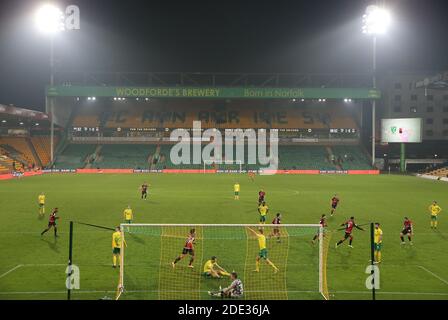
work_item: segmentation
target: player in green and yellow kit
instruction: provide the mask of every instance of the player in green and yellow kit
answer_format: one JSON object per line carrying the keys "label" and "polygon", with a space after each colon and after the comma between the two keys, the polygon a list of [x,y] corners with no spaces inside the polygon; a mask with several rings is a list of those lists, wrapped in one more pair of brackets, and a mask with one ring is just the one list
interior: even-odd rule
{"label": "player in green and yellow kit", "polygon": [[112,235],[112,243],[113,263],[113,268],[117,268],[117,263],[118,261],[118,267],[120,263],[121,247],[123,241],[124,246],[126,243],[124,240],[122,241],[122,235],[121,230],[119,226],[117,226],[114,233]]}
{"label": "player in green and yellow kit", "polygon": [[128,224],[131,224],[133,219],[133,212],[129,204],[126,209],[125,209],[123,213],[125,222]]}
{"label": "player in green and yellow kit", "polygon": [[43,216],[45,213],[45,194],[42,192],[38,197],[39,214],[41,216]]}
{"label": "player in green and yellow kit", "polygon": [[429,206],[428,210],[429,209],[431,216],[431,222],[430,222],[432,230],[433,229],[437,229],[438,224],[437,217],[438,219],[438,214],[442,211],[441,207],[437,204],[437,201],[433,201],[433,203]]}
{"label": "player in green and yellow kit", "polygon": [[254,230],[248,227],[249,232],[250,231],[257,237],[259,246],[259,254],[256,259],[256,267],[255,271],[258,272],[260,271],[260,260],[263,259],[272,267],[274,268],[274,273],[276,273],[280,270],[274,265],[274,263],[269,260],[266,245],[266,238],[265,236],[262,228],[259,229],[259,233]]}
{"label": "player in green and yellow kit", "polygon": [[375,223],[374,236],[374,263],[381,263],[381,251],[383,236],[383,232],[381,228],[379,223]]}
{"label": "player in green and yellow kit", "polygon": [[237,181],[234,185],[234,198],[235,200],[239,200],[240,186],[240,185]]}
{"label": "player in green and yellow kit", "polygon": [[261,224],[265,224],[267,214],[269,210],[269,209],[265,202],[263,201],[259,207],[258,206],[258,211],[260,215],[260,219],[259,220]]}

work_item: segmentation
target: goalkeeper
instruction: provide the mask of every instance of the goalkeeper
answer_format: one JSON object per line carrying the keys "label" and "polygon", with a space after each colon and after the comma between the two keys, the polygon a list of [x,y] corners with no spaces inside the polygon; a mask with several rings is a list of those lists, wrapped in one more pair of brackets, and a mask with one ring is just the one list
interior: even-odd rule
{"label": "goalkeeper", "polygon": [[243,294],[243,285],[242,281],[238,278],[238,276],[236,272],[232,272],[230,275],[232,282],[227,288],[221,289],[221,287],[219,291],[211,292],[213,291],[208,291],[209,295],[214,297],[229,298],[242,298]]}
{"label": "goalkeeper", "polygon": [[222,276],[230,276],[230,272],[229,274],[225,269],[218,265],[216,256],[212,256],[210,260],[206,261],[205,265],[204,263],[203,275],[207,277],[218,278],[222,278]]}

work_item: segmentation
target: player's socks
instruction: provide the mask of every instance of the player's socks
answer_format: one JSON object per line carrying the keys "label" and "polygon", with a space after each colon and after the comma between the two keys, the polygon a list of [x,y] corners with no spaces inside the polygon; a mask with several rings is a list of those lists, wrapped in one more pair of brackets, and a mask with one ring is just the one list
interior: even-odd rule
{"label": "player's socks", "polygon": [[259,272],[260,262],[258,261],[256,261],[256,267],[255,271],[258,272]]}
{"label": "player's socks", "polygon": [[434,228],[437,228],[438,224],[438,221],[435,221],[434,224]]}
{"label": "player's socks", "polygon": [[116,267],[117,259],[117,257],[115,256],[113,256],[113,267]]}
{"label": "player's socks", "polygon": [[381,252],[378,252],[377,255],[377,262],[380,263],[381,261]]}
{"label": "player's socks", "polygon": [[400,238],[402,243],[404,243],[404,237],[402,235]]}
{"label": "player's socks", "polygon": [[173,264],[175,264],[182,259],[179,257],[177,257],[173,262]]}
{"label": "player's socks", "polygon": [[278,269],[275,265],[274,263],[271,262],[273,261],[267,260],[268,264],[272,266],[277,273]]}

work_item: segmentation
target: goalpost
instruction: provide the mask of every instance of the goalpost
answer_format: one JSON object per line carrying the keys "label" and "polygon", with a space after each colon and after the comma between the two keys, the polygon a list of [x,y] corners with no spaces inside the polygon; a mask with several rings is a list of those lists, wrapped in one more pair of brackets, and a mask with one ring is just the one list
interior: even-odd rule
{"label": "goalpost", "polygon": [[[231,282],[230,277],[213,278],[203,275],[203,267],[206,261],[215,256],[219,265],[229,273],[235,271],[243,283],[244,293],[242,299],[252,300],[265,299],[329,299],[326,271],[328,247],[331,233],[318,224],[286,224],[280,225],[262,224],[121,224],[123,246],[121,254],[120,273],[116,299],[154,299],[167,300],[184,299],[188,300],[203,299],[213,299],[207,292],[227,287]],[[278,268],[278,272],[262,258],[259,267],[259,272],[254,271],[259,250],[258,238],[251,229],[259,234],[261,229],[266,238],[267,258]],[[192,264],[193,268],[189,267],[191,256],[188,254],[173,267],[172,262],[182,253],[186,240],[191,229],[195,229],[194,260]],[[315,245],[310,244],[311,240],[318,233],[318,239]]]}
{"label": "goalpost", "polygon": [[209,166],[216,164],[217,165],[237,166],[238,173],[241,173],[242,171],[242,160],[220,160],[214,159],[216,160],[211,159],[213,160],[204,160],[203,163],[203,173],[207,172],[206,171],[206,167]]}

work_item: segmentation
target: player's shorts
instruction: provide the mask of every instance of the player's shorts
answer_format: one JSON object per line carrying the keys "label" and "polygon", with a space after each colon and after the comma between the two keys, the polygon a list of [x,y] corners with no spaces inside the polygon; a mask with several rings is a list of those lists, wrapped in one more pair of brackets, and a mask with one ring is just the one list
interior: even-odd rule
{"label": "player's shorts", "polygon": [[113,249],[113,254],[115,255],[119,255],[121,250],[119,249],[121,248],[116,247],[114,248]]}
{"label": "player's shorts", "polygon": [[273,233],[277,234],[280,233],[280,229],[278,228],[274,228],[273,231]]}
{"label": "player's shorts", "polygon": [[260,198],[258,200],[259,204],[260,203],[264,202],[264,197]]}
{"label": "player's shorts", "polygon": [[236,191],[234,192],[235,196],[238,196],[240,194],[238,193],[240,192]]}
{"label": "player's shorts", "polygon": [[49,222],[48,225],[48,227],[56,227],[56,222]]}
{"label": "player's shorts", "polygon": [[382,243],[374,243],[374,250],[377,251],[381,251],[382,245]]}
{"label": "player's shorts", "polygon": [[269,258],[267,256],[267,253],[268,255],[267,249],[261,249],[259,252],[259,257],[265,259]]}
{"label": "player's shorts", "polygon": [[132,220],[125,220],[125,223],[130,224],[132,223]]}
{"label": "player's shorts", "polygon": [[260,222],[265,222],[266,220],[266,216],[264,215],[260,215]]}
{"label": "player's shorts", "polygon": [[405,228],[400,232],[404,235],[405,235],[409,233],[410,235],[411,233],[411,228]]}
{"label": "player's shorts", "polygon": [[142,195],[147,195],[148,191],[142,191],[142,193],[141,191]]}
{"label": "player's shorts", "polygon": [[344,239],[346,239],[350,237],[351,237],[351,233],[345,232]]}
{"label": "player's shorts", "polygon": [[211,272],[209,271],[205,271],[207,272],[203,272],[202,275],[205,277],[211,277]]}
{"label": "player's shorts", "polygon": [[431,215],[431,220],[437,220],[437,215]]}
{"label": "player's shorts", "polygon": [[192,255],[193,257],[194,253],[194,249],[183,248],[182,254],[186,255],[187,254]]}
{"label": "player's shorts", "polygon": [[43,203],[39,203],[39,207],[42,207],[46,204]]}
{"label": "player's shorts", "polygon": [[333,204],[330,206],[334,209],[336,209],[338,204],[336,203],[337,204]]}

